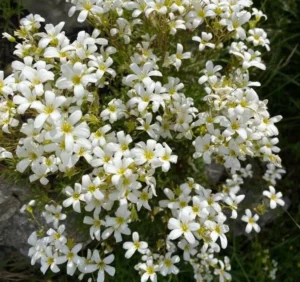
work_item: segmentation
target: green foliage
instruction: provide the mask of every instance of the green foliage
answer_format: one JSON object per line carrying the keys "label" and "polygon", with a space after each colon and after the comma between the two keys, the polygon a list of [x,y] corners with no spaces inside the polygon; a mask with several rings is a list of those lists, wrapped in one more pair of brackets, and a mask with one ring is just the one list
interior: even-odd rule
{"label": "green foliage", "polygon": [[0,60],[0,69],[2,70],[6,68],[8,64],[13,60],[14,56],[13,57],[14,44],[10,43],[4,38],[2,38],[2,33],[5,32],[12,34],[15,29],[19,26],[19,22],[25,12],[22,6],[22,0],[1,0],[0,3]]}
{"label": "green foliage", "polygon": [[261,282],[273,281],[269,278],[262,259],[265,250],[269,251],[270,258],[269,263],[273,259],[278,262],[278,269],[275,281],[293,282],[299,281],[300,273],[300,230],[299,226],[300,218],[300,189],[299,185],[300,181],[300,145],[299,141],[300,115],[300,74],[299,70],[300,54],[300,32],[299,28],[300,22],[300,3],[296,0],[268,0],[262,1],[256,0],[256,6],[261,8],[267,15],[268,19],[263,26],[266,30],[271,41],[271,51],[263,58],[267,65],[267,70],[261,73],[257,79],[262,85],[258,90],[259,96],[269,100],[269,107],[272,115],[282,114],[283,119],[278,125],[280,136],[281,155],[283,166],[287,169],[287,174],[277,186],[290,201],[286,207],[289,211],[284,213],[262,229],[261,233],[252,240],[245,240],[245,237],[238,237],[234,239],[234,254],[232,259],[233,271],[233,281],[239,282],[250,281],[257,281]]}

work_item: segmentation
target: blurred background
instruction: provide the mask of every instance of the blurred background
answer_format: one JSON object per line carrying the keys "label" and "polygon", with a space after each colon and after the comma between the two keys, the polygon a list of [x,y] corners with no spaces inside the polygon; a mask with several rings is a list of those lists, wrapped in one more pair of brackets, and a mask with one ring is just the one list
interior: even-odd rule
{"label": "blurred background", "polygon": [[[258,72],[252,81],[259,81],[262,85],[257,91],[261,99],[268,99],[269,110],[272,116],[283,115],[283,120],[278,124],[282,163],[287,173],[275,188],[283,192],[286,203],[286,210],[277,211],[265,218],[262,232],[249,237],[239,235],[238,229],[229,239],[231,247],[227,251],[232,263],[232,274],[234,282],[265,282],[269,281],[296,282],[300,281],[300,134],[300,0],[254,0],[254,7],[262,10],[269,18],[260,26],[267,31],[271,44],[271,51],[265,54],[263,58],[267,66],[267,70],[263,72]],[[18,214],[18,210],[26,196],[23,187],[12,187],[0,182],[0,281],[77,281],[61,273],[55,276],[49,274],[45,277],[40,274],[38,267],[31,267],[26,255],[26,236],[34,227],[27,223],[26,219]],[[48,23],[58,24],[61,20],[66,22],[65,31],[74,40],[79,29],[90,29],[83,24],[78,24],[74,16],[71,20],[67,15],[69,4],[64,0],[0,0],[0,32],[7,32],[12,34],[18,27],[19,20],[30,13],[37,13],[44,17]],[[16,59],[13,54],[14,44],[0,38],[0,70],[4,70],[7,75],[10,71],[10,63]],[[123,270],[110,281],[139,281],[138,276],[132,277],[130,273],[125,270],[127,266],[121,261],[117,262],[123,265]],[[191,275],[184,275],[179,278],[173,276],[172,281],[190,281]],[[277,269],[275,280],[271,280],[269,274],[273,268]],[[255,181],[246,184],[249,189],[257,189]],[[10,202],[6,202],[2,199],[6,192],[11,196]]]}

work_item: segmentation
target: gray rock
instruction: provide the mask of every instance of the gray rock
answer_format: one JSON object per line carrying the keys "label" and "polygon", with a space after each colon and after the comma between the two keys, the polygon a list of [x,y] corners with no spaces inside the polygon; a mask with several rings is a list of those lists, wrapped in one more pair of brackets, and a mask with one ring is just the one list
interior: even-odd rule
{"label": "gray rock", "polygon": [[28,252],[29,245],[27,244],[27,240],[31,233],[36,230],[36,225],[28,221],[28,218],[26,214],[21,214],[19,211],[12,216],[9,220],[0,222],[0,245],[13,247],[21,253],[22,255],[27,256]]}
{"label": "gray rock", "polygon": [[17,211],[20,205],[19,201],[13,197],[9,197],[7,200],[0,204],[0,222],[6,221],[10,219]]}
{"label": "gray rock", "polygon": [[46,19],[46,23],[51,23],[55,25],[64,20],[65,24],[64,30],[68,33],[72,32],[76,28],[80,27],[82,28],[87,25],[78,23],[76,15],[70,18],[68,15],[69,8],[71,7],[71,4],[66,2],[66,0],[23,0],[22,3],[23,7],[27,9],[31,13],[35,14],[39,14]]}
{"label": "gray rock", "polygon": [[21,205],[22,207],[22,202],[26,200],[29,191],[24,187],[7,183],[0,178],[0,245],[5,246],[11,246],[17,249],[21,254],[27,255],[28,248],[27,245],[27,240],[29,236],[36,228],[36,226],[28,221],[27,215],[19,212]]}
{"label": "gray rock", "polygon": [[[13,247],[21,254],[27,256],[29,247],[27,243],[28,238],[33,232],[38,230],[37,224],[29,220],[30,219],[27,213],[21,213],[20,209],[24,203],[28,202],[30,198],[30,189],[27,187],[23,187],[19,185],[10,184],[0,178],[0,253],[1,251],[1,246],[9,247]],[[74,239],[78,242],[83,242],[85,246],[91,241],[88,233],[82,232],[76,223],[79,221],[76,215],[69,215],[67,220],[60,222],[66,225],[66,232],[70,231],[72,237],[76,227],[76,234]],[[46,225],[44,219],[38,212],[34,214],[38,221],[45,225],[46,229],[52,227],[52,224]]]}
{"label": "gray rock", "polygon": [[223,175],[225,170],[224,171],[224,166],[218,164],[212,161],[212,163],[206,166],[205,169],[206,174],[208,175],[209,181],[211,181],[212,184],[217,184]]}

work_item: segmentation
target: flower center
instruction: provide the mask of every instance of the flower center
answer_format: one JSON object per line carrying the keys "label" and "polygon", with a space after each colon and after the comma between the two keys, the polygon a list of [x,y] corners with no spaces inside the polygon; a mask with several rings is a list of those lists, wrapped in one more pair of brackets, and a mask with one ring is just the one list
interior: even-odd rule
{"label": "flower center", "polygon": [[151,151],[146,150],[144,154],[144,155],[147,161],[148,160],[149,162],[149,160],[153,159],[154,155],[155,154]]}
{"label": "flower center", "polygon": [[148,266],[147,268],[147,272],[149,275],[153,275],[154,273],[154,268],[152,266]]}
{"label": "flower center", "polygon": [[46,114],[50,114],[53,113],[54,109],[55,109],[53,105],[48,105],[50,106],[46,106],[44,111]]}
{"label": "flower center", "polygon": [[72,78],[72,82],[76,85],[80,84],[81,80],[81,77],[78,75],[74,75]]}
{"label": "flower center", "polygon": [[169,259],[165,259],[164,263],[166,266],[166,267],[170,268],[172,265],[172,261]]}
{"label": "flower center", "polygon": [[79,193],[74,193],[73,196],[74,199],[77,200],[79,199],[80,195]]}
{"label": "flower center", "polygon": [[149,197],[148,198],[148,193],[144,192],[140,194],[142,195],[140,197],[143,201],[147,201]]}
{"label": "flower center", "polygon": [[63,133],[68,134],[72,132],[72,125],[70,123],[67,122],[63,123],[63,124],[61,128]]}
{"label": "flower center", "polygon": [[114,105],[109,105],[108,109],[109,109],[110,112],[115,112],[116,110],[116,106]]}
{"label": "flower center", "polygon": [[96,186],[92,184],[88,186],[88,191],[91,192],[95,192],[96,188]]}
{"label": "flower center", "polygon": [[254,224],[255,222],[253,218],[250,218],[248,222],[251,224]]}
{"label": "flower center", "polygon": [[181,228],[183,232],[187,232],[189,229],[187,224],[186,223],[182,223],[184,224],[181,224]]}
{"label": "flower center", "polygon": [[122,217],[117,217],[116,219],[116,223],[119,225],[123,225],[125,222],[124,218]]}
{"label": "flower center", "polygon": [[54,263],[54,258],[53,257],[49,257],[47,260],[47,264],[50,265]]}
{"label": "flower center", "polygon": [[134,247],[137,249],[141,248],[140,247],[140,242],[134,242]]}
{"label": "flower center", "polygon": [[74,257],[74,253],[70,252],[69,252],[67,256],[68,260],[72,260]]}

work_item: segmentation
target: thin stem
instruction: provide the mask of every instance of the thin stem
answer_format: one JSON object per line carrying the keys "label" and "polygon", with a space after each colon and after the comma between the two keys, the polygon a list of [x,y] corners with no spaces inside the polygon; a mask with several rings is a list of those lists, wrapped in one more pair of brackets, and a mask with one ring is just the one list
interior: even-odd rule
{"label": "thin stem", "polygon": [[300,230],[300,226],[296,221],[287,210],[284,210],[295,224]]}
{"label": "thin stem", "polygon": [[248,281],[246,282],[250,282],[250,280],[247,274],[239,260],[236,255],[234,257],[242,271],[246,280]]}

